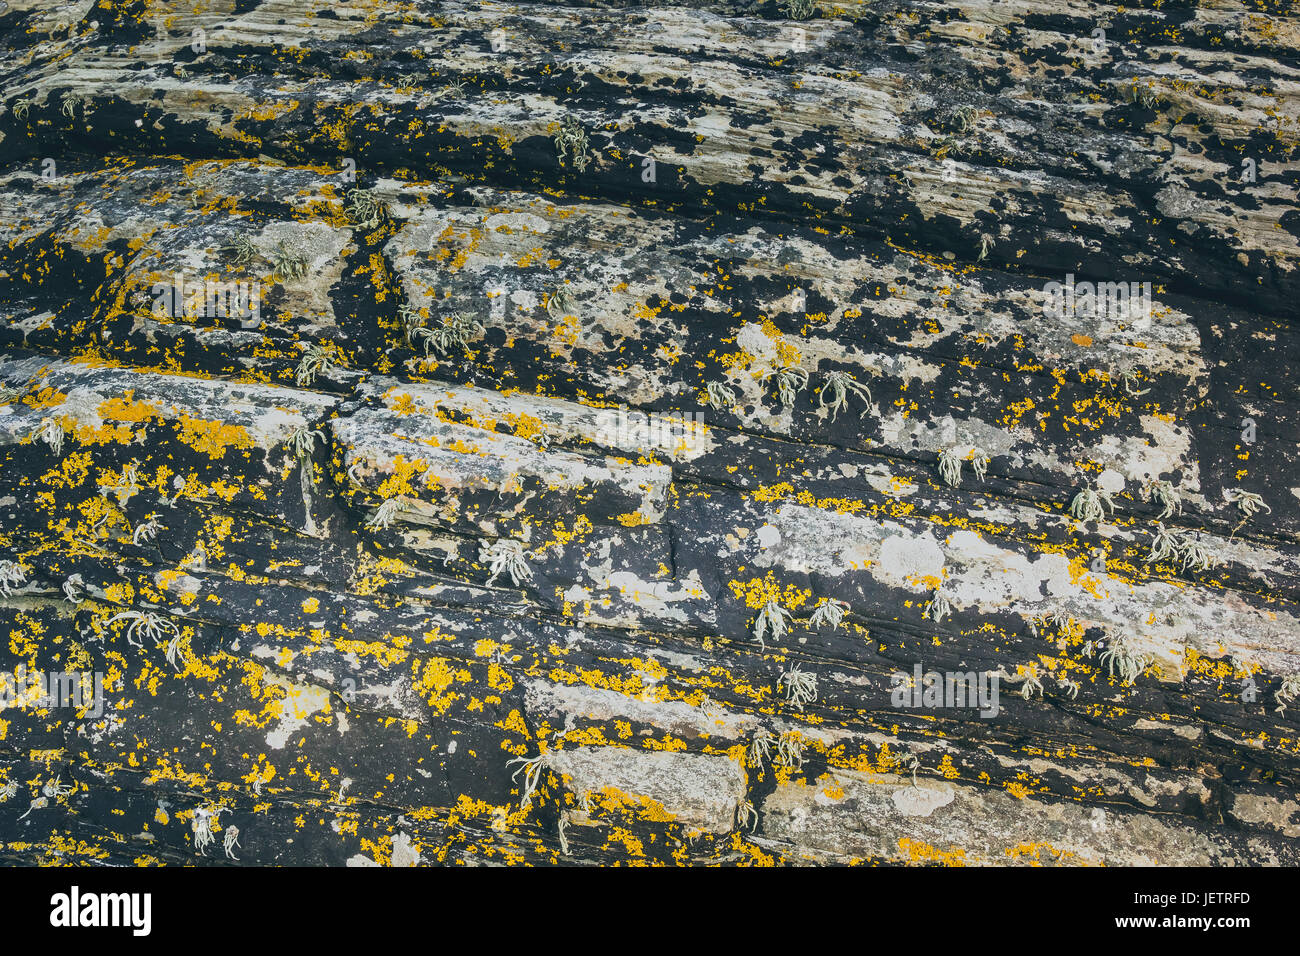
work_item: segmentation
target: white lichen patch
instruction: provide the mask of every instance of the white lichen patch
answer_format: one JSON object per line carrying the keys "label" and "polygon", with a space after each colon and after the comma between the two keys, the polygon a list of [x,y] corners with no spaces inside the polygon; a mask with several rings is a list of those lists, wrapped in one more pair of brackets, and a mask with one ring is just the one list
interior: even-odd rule
{"label": "white lichen patch", "polygon": [[882,583],[895,587],[926,591],[927,586],[922,583],[923,579],[944,577],[945,553],[937,540],[928,534],[920,535],[892,534],[881,542],[878,561],[872,566],[873,576]]}
{"label": "white lichen patch", "polygon": [[[53,389],[68,396],[57,408],[57,415],[75,420],[76,425],[98,430],[106,421],[104,409],[128,394],[133,402],[149,405],[149,417],[165,421],[191,421],[209,433],[227,427],[235,442],[242,436],[267,451],[285,442],[294,431],[325,415],[339,400],[310,392],[292,391],[294,409],[286,408],[286,389],[257,383],[240,383],[119,368],[106,368],[60,363],[43,363],[35,387]],[[30,416],[0,418],[0,444],[10,443],[23,436],[16,431]],[[0,375],[7,380],[22,379],[22,366],[4,361],[0,363]]]}
{"label": "white lichen patch", "polygon": [[[267,746],[274,750],[284,749],[294,733],[308,726],[312,716],[330,706],[331,694],[327,689],[315,685],[301,684],[267,670],[263,678],[266,684],[282,688],[286,695],[280,703],[282,708],[278,723],[266,735]],[[273,656],[259,652],[265,651],[270,652],[270,648],[260,647],[254,649],[253,656]],[[337,728],[341,734],[346,730],[346,724],[340,721]]]}
{"label": "white lichen patch", "polygon": [[547,755],[547,768],[564,776],[575,793],[599,793],[608,789],[637,798],[644,797],[656,801],[679,823],[716,834],[725,834],[732,829],[737,808],[745,797],[745,772],[741,763],[728,757],[665,751],[638,751],[616,746],[574,748]]}
{"label": "white lichen patch", "polygon": [[754,715],[734,712],[716,703],[704,709],[682,701],[660,700],[650,692],[640,698],[610,690],[580,684],[570,685],[530,679],[526,683],[526,698],[530,711],[555,717],[568,725],[576,719],[602,721],[623,720],[656,728],[667,733],[687,738],[708,738],[725,747],[725,742],[743,740],[759,726],[760,719]]}
{"label": "white lichen patch", "polygon": [[[1102,463],[1110,470],[1131,481],[1146,484],[1162,475],[1181,471],[1183,475],[1183,487],[1192,491],[1199,490],[1199,472],[1191,454],[1191,433],[1189,427],[1152,416],[1142,416],[1140,420],[1146,437],[1126,437],[1108,436],[1082,453],[1084,457]],[[1120,487],[1102,488],[1111,492],[1122,490],[1122,481]]]}
{"label": "white lichen patch", "polygon": [[484,223],[485,228],[492,231],[505,229],[510,231],[543,235],[550,231],[551,225],[546,219],[526,211],[497,212],[488,216]]}
{"label": "white lichen patch", "polygon": [[[357,467],[357,474],[375,475],[376,486],[396,470],[399,457],[407,463],[420,463],[418,483],[446,497],[449,493],[490,489],[503,492],[494,502],[504,513],[519,506],[517,493],[507,500],[505,490],[518,490],[525,479],[552,492],[565,493],[605,486],[623,503],[617,513],[639,511],[650,523],[662,518],[672,471],[666,465],[641,465],[618,459],[543,448],[531,440],[434,418],[361,409],[351,416],[330,421],[337,439],[349,447],[348,468]],[[484,530],[492,532],[491,526],[483,523]]]}
{"label": "white lichen patch", "polygon": [[[851,575],[865,569],[879,583],[921,594],[932,590],[938,580],[954,604],[988,613],[1006,609],[1029,619],[1062,610],[1087,627],[1099,627],[1109,635],[1129,635],[1130,641],[1152,660],[1149,677],[1176,682],[1186,672],[1185,653],[1189,647],[1212,658],[1255,655],[1271,669],[1283,672],[1299,669],[1300,642],[1284,635],[1300,633],[1300,622],[1208,588],[1180,586],[1156,580],[1133,584],[1106,572],[1097,572],[1062,553],[1040,553],[1008,547],[996,539],[963,528],[940,540],[930,526],[885,522],[783,502],[766,520],[782,534],[778,545],[760,549],[737,537],[731,544],[756,566],[808,571],[830,576]],[[1111,488],[1124,481],[1116,472],[1101,476]]]}
{"label": "white lichen patch", "polygon": [[775,339],[768,335],[760,325],[752,322],[748,322],[741,326],[736,336],[736,343],[738,347],[760,362],[772,365],[777,364],[779,360],[779,340]]}
{"label": "white lichen patch", "polygon": [[710,597],[703,587],[697,569],[692,568],[685,579],[675,585],[671,581],[644,581],[629,571],[611,571],[601,580],[593,578],[596,589],[613,589],[624,599],[636,603],[648,614],[660,619],[686,622],[691,616],[686,611],[672,606],[679,603],[709,601]]}
{"label": "white lichen patch", "polygon": [[892,795],[892,801],[900,813],[909,817],[928,817],[938,809],[947,805],[955,799],[954,788],[944,785],[932,786],[928,784],[924,787],[916,786],[899,787]]}

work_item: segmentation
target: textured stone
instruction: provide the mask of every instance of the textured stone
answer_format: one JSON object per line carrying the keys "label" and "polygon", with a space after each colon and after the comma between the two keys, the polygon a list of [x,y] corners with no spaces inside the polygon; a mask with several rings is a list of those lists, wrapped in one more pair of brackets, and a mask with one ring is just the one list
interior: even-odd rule
{"label": "textured stone", "polygon": [[[216,840],[237,826],[244,865],[612,864],[1297,865],[1300,675],[1300,404],[1297,17],[1233,0],[1135,9],[1029,0],[826,2],[800,22],[769,1],[337,5],[313,0],[8,1],[0,40],[0,563],[0,673],[100,672],[103,709],[0,699],[0,862],[235,865],[218,844],[197,853],[195,813],[219,805]],[[999,675],[997,712],[900,706],[893,685],[915,669]],[[1055,315],[1049,289],[1066,279],[1151,284],[1151,315]],[[158,295],[175,281],[246,291],[250,309],[162,309]],[[1161,528],[1198,543],[1214,566],[1150,554]],[[1069,513],[1085,486],[1111,496],[1099,521]],[[590,163],[557,152],[556,135],[578,124]],[[787,406],[772,376],[785,367],[807,373]],[[820,601],[842,601],[843,621],[811,623]],[[1154,480],[1179,489],[1180,509],[1152,498]],[[815,696],[791,694],[794,668],[815,680]],[[755,635],[769,601],[786,625]],[[962,462],[955,485],[940,477],[940,455]],[[1259,494],[1266,508],[1243,513],[1236,492]]]}

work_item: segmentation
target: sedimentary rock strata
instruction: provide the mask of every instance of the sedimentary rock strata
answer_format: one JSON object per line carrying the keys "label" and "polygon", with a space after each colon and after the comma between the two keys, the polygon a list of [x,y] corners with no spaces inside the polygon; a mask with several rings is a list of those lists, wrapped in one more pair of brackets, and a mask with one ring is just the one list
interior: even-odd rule
{"label": "sedimentary rock strata", "polygon": [[[1300,470],[1300,340],[1294,330],[1300,287],[1300,21],[1289,4],[957,2],[626,4],[96,0],[60,5],[11,0],[0,16],[0,667],[0,861],[130,864],[1297,864],[1300,856]],[[926,673],[982,675],[1000,689],[992,714],[925,695]],[[66,701],[48,675],[101,674],[102,697]]]}

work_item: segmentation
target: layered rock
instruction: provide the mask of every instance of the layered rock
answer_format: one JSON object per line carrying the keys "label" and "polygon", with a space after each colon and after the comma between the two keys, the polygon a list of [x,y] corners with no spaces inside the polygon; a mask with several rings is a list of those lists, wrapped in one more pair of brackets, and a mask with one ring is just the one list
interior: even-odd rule
{"label": "layered rock", "polygon": [[[103,2],[62,9],[13,0],[0,18],[5,94],[0,121],[0,562],[0,671],[101,673],[103,707],[11,698],[0,714],[0,858],[10,862],[401,864],[543,863],[1296,864],[1300,649],[1300,481],[1297,477],[1297,115],[1296,18],[1232,3],[1138,9],[1011,2],[836,4],[798,21],[772,3],[515,5]],[[993,709],[911,706],[895,674],[992,674],[1001,691]],[[1092,311],[1075,283],[1151,285],[1149,303]]]}

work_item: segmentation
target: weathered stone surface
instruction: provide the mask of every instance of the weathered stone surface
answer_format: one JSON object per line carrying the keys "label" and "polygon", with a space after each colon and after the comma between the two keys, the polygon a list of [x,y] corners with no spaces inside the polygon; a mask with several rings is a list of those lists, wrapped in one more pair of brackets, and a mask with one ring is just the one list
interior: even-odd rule
{"label": "weathered stone surface", "polygon": [[[336,4],[279,0],[86,0],[61,7],[11,0],[0,24],[0,538],[0,673],[100,672],[103,707],[0,699],[0,861],[229,864],[237,862],[350,866],[519,863],[1300,864],[1300,692],[1300,342],[1297,338],[1300,28],[1293,12],[1230,1],[1130,8],[1008,0],[821,4],[802,22],[775,3]],[[892,676],[920,671],[996,674],[997,713],[900,706]],[[1054,315],[1047,283],[1152,283],[1150,315]],[[557,153],[556,136],[577,123],[591,161]],[[1106,493],[1099,517],[1070,513],[1084,487]],[[843,621],[812,620],[820,601],[842,601]],[[815,676],[815,695],[792,695],[793,669]],[[770,601],[789,629],[755,630]],[[773,376],[799,368],[787,403]],[[1178,489],[1176,505],[1152,496],[1155,481]],[[206,851],[197,822],[219,808]]]}
{"label": "weathered stone surface", "polygon": [[991,794],[975,798],[964,788],[940,781],[916,787],[904,780],[881,778],[870,780],[839,770],[813,782],[783,784],[765,801],[766,836],[777,845],[786,841],[808,849],[814,860],[825,861],[846,853],[904,863],[967,865],[1030,863],[1038,865],[1098,865],[1117,858],[1139,865],[1219,865],[1246,858],[1261,864],[1295,864],[1295,848],[1286,841],[1257,837],[1244,839],[1233,833],[1171,822],[1157,816],[1116,817],[1101,809],[1088,810],[1069,804],[1046,804],[1005,794]]}

